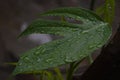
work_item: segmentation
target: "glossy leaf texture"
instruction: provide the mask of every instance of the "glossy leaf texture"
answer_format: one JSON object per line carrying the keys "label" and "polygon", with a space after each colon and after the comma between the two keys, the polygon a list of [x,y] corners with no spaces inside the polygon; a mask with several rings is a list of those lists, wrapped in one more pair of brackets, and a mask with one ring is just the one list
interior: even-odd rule
{"label": "glossy leaf texture", "polygon": [[59,8],[61,9],[57,9],[51,10],[42,14],[42,15],[47,16],[45,15],[56,16],[60,16],[71,17],[71,18],[79,20],[83,22],[82,24],[78,24],[60,21],[46,20],[39,19],[35,21],[31,24],[29,26],[20,36],[23,36],[28,35],[34,33],[53,34],[63,36],[63,38],[50,42],[44,44],[28,51],[24,54],[21,57],[16,68],[13,73],[15,75],[21,73],[31,73],[38,72],[41,70],[50,68],[58,66],[72,62],[76,61],[81,60],[90,54],[95,50],[101,47],[106,43],[109,38],[111,34],[111,28],[110,28],[108,23],[103,22],[101,18],[94,13],[88,10],[80,8]]}

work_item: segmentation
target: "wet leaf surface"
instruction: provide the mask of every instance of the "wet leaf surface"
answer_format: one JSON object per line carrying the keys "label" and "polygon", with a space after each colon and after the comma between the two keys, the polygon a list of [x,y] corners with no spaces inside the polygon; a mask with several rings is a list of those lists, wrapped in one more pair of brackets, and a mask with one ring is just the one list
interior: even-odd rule
{"label": "wet leaf surface", "polygon": [[92,53],[95,50],[101,47],[106,43],[109,38],[111,34],[111,29],[108,24],[102,21],[101,18],[92,12],[91,11],[79,8],[59,8],[61,9],[57,9],[46,12],[41,15],[60,16],[66,16],[70,17],[74,19],[80,20],[84,23],[82,24],[75,24],[61,21],[45,20],[40,19],[33,22],[20,36],[28,35],[34,33],[42,33],[59,35],[64,37],[64,38],[50,42],[46,43],[31,50],[22,55],[20,59],[16,68],[13,73],[15,75],[21,73],[31,72],[30,73],[38,72],[41,70],[50,68],[65,64],[79,60],[81,60],[85,57]]}

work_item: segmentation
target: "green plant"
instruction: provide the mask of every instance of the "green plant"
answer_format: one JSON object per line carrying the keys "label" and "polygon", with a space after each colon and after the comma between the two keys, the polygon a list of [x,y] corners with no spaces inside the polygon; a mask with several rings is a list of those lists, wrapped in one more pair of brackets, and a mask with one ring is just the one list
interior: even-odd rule
{"label": "green plant", "polygon": [[[48,80],[54,80],[52,76],[54,75],[52,73],[45,70],[46,69],[59,66],[60,65],[66,64],[70,64],[70,66],[68,70],[67,80],[71,80],[72,79],[71,77],[74,72],[78,66],[81,61],[86,57],[90,55],[92,52],[98,48],[102,47],[107,41],[109,38],[111,34],[111,29],[110,25],[100,18],[99,16],[92,12],[88,10],[82,8],[78,8],[71,7],[67,8],[62,8],[51,10],[41,14],[41,16],[60,16],[62,19],[62,21],[47,20],[41,19],[36,20],[29,25],[29,26],[19,37],[27,35],[34,33],[50,34],[62,36],[64,37],[61,39],[46,43],[31,50],[22,55],[18,63],[16,68],[13,73],[13,75],[15,75],[21,73],[39,73],[44,75],[45,77],[47,74]],[[70,22],[65,20],[65,17],[69,17],[82,22],[82,23],[79,24],[71,23]],[[63,80],[62,76],[58,68],[55,68],[54,70],[57,74],[58,77],[59,75],[59,79],[54,79],[57,80]]]}
{"label": "green plant", "polygon": [[108,23],[112,24],[113,20],[114,20],[115,8],[115,0],[105,0],[105,3],[96,9],[96,13],[101,16],[103,17],[104,21],[108,22]]}

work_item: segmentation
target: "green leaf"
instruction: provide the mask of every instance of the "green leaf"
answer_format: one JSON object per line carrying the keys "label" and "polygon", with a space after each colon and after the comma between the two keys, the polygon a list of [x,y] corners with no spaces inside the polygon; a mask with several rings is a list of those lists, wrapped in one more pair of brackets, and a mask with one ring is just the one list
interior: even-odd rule
{"label": "green leaf", "polygon": [[104,13],[105,9],[104,11],[105,7],[106,6],[102,5],[100,6],[95,10],[96,14],[101,15],[99,16],[104,16]]}
{"label": "green leaf", "polygon": [[[31,72],[31,73],[40,71],[41,70],[50,68],[65,64],[66,64],[79,60],[81,60],[90,54],[95,50],[101,47],[106,43],[109,38],[111,34],[111,29],[108,24],[102,21],[101,18],[94,13],[88,10],[83,9],[79,8],[65,8],[65,11],[63,7],[62,9],[57,9],[44,13],[44,15],[49,15],[58,14],[63,16],[63,13],[68,13],[68,15],[64,15],[70,17],[69,15],[70,14],[72,18],[79,17],[78,19],[82,20],[85,23],[81,24],[73,24],[65,22],[52,21],[46,20],[38,20],[32,23],[22,34],[23,35],[27,35],[33,33],[41,33],[56,34],[64,36],[64,38],[50,42],[46,43],[31,50],[22,55],[18,63],[16,68],[13,73],[15,75],[20,73],[24,73]],[[71,13],[70,11],[71,9]]]}
{"label": "green leaf", "polygon": [[85,9],[81,8],[70,7],[68,8],[60,8],[52,10],[46,12],[41,14],[43,16],[60,16],[64,17],[62,16],[67,17],[65,16],[73,18],[77,20],[82,20],[80,21],[86,22],[86,20],[93,21],[102,21],[102,19],[94,13],[91,11],[89,11]]}
{"label": "green leaf", "polygon": [[48,79],[46,80],[54,80],[54,76],[52,72],[48,71],[44,70],[46,71],[43,71],[44,76]]}
{"label": "green leaf", "polygon": [[55,21],[45,20],[37,19],[39,20],[35,20],[24,32],[20,35],[20,37],[23,36],[28,35],[32,33],[38,33],[49,34],[53,34],[57,35],[64,36],[67,34],[69,34],[69,32],[76,31],[78,27],[79,28],[82,29],[84,26],[81,25],[81,26],[77,24],[75,24],[64,22]]}
{"label": "green leaf", "polygon": [[105,21],[111,23],[112,23],[114,17],[115,7],[115,0],[106,0],[105,5]]}
{"label": "green leaf", "polygon": [[112,24],[113,19],[114,19],[115,5],[115,0],[105,0],[105,1],[104,5],[101,6],[96,9],[96,13],[99,15],[103,16],[104,20],[105,21],[111,24]]}
{"label": "green leaf", "polygon": [[59,68],[54,68],[54,70],[58,79],[59,80],[64,80],[64,79],[61,72]]}

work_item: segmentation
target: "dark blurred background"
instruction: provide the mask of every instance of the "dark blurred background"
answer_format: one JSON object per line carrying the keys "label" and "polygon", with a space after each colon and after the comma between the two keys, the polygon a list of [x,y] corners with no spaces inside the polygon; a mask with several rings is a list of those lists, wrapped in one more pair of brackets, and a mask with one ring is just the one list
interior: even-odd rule
{"label": "dark blurred background", "polygon": [[[89,9],[91,0],[0,0],[0,80],[10,80],[11,77],[10,77],[12,70],[13,72],[13,67],[6,65],[5,64],[5,63],[10,62],[14,62],[18,61],[20,54],[34,47],[44,43],[47,42],[51,41],[56,37],[46,34],[34,34],[18,39],[17,38],[17,37],[27,26],[32,21],[38,17],[37,15],[42,12],[47,10],[56,8],[61,7],[73,7],[78,6],[82,7],[87,8]],[[116,0],[116,9],[115,18],[113,24],[113,31],[115,34],[118,25],[120,21],[120,15],[119,17],[120,11],[120,0]],[[96,0],[95,7],[99,6],[100,5],[105,1],[103,0]],[[29,79],[25,78],[27,79],[20,79],[23,80],[35,80],[31,78],[32,79],[27,78]],[[96,54],[99,53],[100,50],[98,50]],[[15,80],[21,80],[19,79],[15,78],[17,79]],[[84,70],[80,70],[81,72]],[[12,80],[14,80],[13,78]],[[83,64],[84,66],[84,63]]]}

